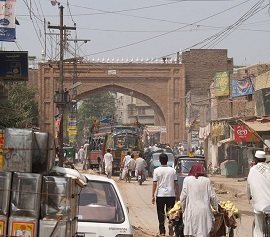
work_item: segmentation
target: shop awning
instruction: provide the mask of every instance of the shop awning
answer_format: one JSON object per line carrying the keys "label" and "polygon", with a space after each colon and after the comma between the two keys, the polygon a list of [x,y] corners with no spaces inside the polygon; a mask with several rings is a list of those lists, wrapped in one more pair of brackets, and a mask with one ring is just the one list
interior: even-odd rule
{"label": "shop awning", "polygon": [[217,146],[219,147],[223,145],[224,144],[234,141],[232,138],[226,138],[228,139],[221,140],[217,142]]}
{"label": "shop awning", "polygon": [[244,121],[245,124],[253,130],[257,132],[259,132],[270,131],[270,122],[262,122],[264,123],[257,121],[250,122]]}

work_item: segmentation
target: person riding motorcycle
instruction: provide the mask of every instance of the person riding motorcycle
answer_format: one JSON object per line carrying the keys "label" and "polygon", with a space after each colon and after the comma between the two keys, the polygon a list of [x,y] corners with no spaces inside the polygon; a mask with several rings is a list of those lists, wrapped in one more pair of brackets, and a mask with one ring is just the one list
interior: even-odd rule
{"label": "person riding motorcycle", "polygon": [[262,237],[263,235],[264,212],[270,211],[269,204],[270,206],[270,165],[265,162],[266,160],[265,152],[258,150],[255,154],[254,160],[255,165],[250,168],[249,174],[247,180],[247,193],[250,200],[251,200],[255,215],[255,227],[253,233],[253,237]]}
{"label": "person riding motorcycle", "polygon": [[142,158],[142,153],[139,153],[139,157],[136,160],[135,173],[136,179],[138,179],[138,175],[140,174],[142,175],[144,180],[145,180],[145,172],[146,174],[145,170],[147,166],[147,165],[146,161]]}

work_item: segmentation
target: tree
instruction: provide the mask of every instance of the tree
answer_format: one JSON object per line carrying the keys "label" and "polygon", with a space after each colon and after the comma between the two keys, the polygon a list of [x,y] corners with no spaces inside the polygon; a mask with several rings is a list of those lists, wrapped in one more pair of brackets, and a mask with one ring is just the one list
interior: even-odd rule
{"label": "tree", "polygon": [[6,127],[29,128],[29,127],[38,126],[38,115],[39,117],[38,108],[38,103],[35,98],[36,93],[35,89],[27,87],[26,82],[20,82],[10,86],[8,100],[0,104],[0,112],[1,116],[0,123],[0,127],[4,128]]}
{"label": "tree", "polygon": [[94,121],[106,117],[113,117],[115,113],[116,108],[115,101],[115,95],[109,92],[105,92],[93,96],[83,101],[78,110],[78,131],[83,131],[84,128],[90,129]]}

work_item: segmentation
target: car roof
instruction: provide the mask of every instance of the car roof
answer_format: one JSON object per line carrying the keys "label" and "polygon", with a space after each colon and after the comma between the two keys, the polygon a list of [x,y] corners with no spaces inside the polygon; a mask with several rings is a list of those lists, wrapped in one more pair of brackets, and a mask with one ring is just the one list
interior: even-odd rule
{"label": "car roof", "polygon": [[190,156],[187,154],[185,155],[175,155],[175,157],[179,159],[180,158],[203,158],[204,160],[205,156],[203,155],[196,155]]}
{"label": "car roof", "polygon": [[155,152],[151,154],[153,155],[157,156],[155,155],[165,154],[169,155],[170,154],[174,156],[174,154],[170,152],[164,152],[166,151],[162,152]]}
{"label": "car roof", "polygon": [[110,179],[105,176],[98,175],[88,174],[84,174],[86,178],[90,181],[92,180],[95,181],[109,182],[115,184],[115,181],[112,179]]}
{"label": "car roof", "polygon": [[186,156],[188,157],[183,157],[178,159],[178,161],[181,160],[188,160],[193,161],[191,160],[196,161],[205,161],[205,159],[200,157],[190,157]]}

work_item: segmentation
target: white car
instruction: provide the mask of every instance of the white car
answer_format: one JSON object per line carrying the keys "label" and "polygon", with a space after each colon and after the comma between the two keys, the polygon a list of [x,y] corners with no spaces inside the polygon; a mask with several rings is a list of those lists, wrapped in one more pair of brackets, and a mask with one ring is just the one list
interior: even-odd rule
{"label": "white car", "polygon": [[129,220],[128,212],[116,183],[113,180],[103,176],[86,174],[87,182],[87,186],[83,188],[80,194],[79,203],[78,226],[77,237],[133,237],[133,232],[132,227]]}

